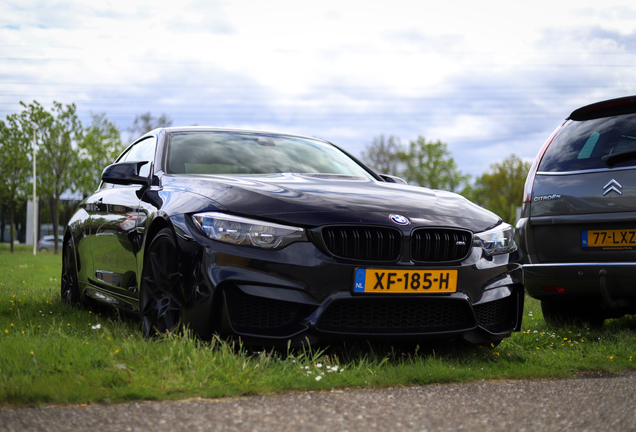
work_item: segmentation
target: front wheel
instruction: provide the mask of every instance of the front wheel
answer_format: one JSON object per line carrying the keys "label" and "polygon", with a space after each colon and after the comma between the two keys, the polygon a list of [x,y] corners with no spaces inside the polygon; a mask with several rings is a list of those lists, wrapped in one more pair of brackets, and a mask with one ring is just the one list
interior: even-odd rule
{"label": "front wheel", "polygon": [[80,303],[80,297],[75,254],[69,240],[63,244],[63,257],[61,279],[61,301],[70,305]]}
{"label": "front wheel", "polygon": [[156,235],[147,251],[144,261],[140,291],[140,317],[143,334],[147,336],[168,333],[177,330],[180,324],[181,310],[183,303],[181,276],[179,270],[177,248],[172,231],[168,228],[164,228]]}

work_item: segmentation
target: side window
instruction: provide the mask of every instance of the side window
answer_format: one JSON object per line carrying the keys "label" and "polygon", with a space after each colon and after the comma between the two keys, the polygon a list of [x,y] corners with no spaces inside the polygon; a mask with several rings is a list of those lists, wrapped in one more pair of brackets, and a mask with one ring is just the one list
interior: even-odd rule
{"label": "side window", "polygon": [[[137,161],[143,161],[154,162],[155,158],[155,137],[151,137],[139,142],[131,147],[129,152],[125,154],[121,161],[126,161],[130,162]],[[141,167],[140,176],[147,176],[150,172],[150,165],[149,163]]]}
{"label": "side window", "polygon": [[[154,162],[156,142],[153,136],[135,144],[120,161],[145,161]],[[148,176],[150,172],[150,163],[149,163],[141,167],[140,176]]]}
{"label": "side window", "polygon": [[[135,144],[131,147],[116,160],[116,162],[133,161],[147,161],[151,162],[141,167],[140,176],[148,176],[150,172],[150,168],[151,164],[154,160],[156,145],[156,141],[155,137],[149,137]],[[122,185],[115,185],[102,182],[100,189],[123,187]]]}

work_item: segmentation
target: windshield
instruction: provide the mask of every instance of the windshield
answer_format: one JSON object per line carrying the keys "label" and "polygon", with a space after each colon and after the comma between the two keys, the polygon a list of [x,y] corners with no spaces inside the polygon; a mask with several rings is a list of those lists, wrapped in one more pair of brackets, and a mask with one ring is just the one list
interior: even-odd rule
{"label": "windshield", "polygon": [[280,135],[236,132],[198,132],[171,133],[167,159],[167,172],[173,174],[263,174],[288,173],[332,174],[372,178],[370,174],[336,147],[320,141]]}
{"label": "windshield", "polygon": [[[636,114],[629,114],[583,121],[568,121],[557,135],[546,151],[538,170],[540,172],[563,172],[615,167],[636,166],[636,152],[632,158],[628,153],[636,151]],[[618,154],[622,154],[628,157],[610,157]]]}

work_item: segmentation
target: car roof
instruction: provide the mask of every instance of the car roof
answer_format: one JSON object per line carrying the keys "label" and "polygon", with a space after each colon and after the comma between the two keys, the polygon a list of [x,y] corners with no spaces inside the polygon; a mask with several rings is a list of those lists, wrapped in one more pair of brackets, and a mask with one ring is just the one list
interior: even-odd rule
{"label": "car roof", "polygon": [[321,138],[297,134],[287,132],[273,131],[242,128],[231,128],[208,126],[173,126],[167,127],[157,128],[143,135],[156,135],[162,132],[172,133],[185,132],[204,132],[208,131],[213,132],[231,132],[257,134],[268,134],[291,137],[314,140],[320,141],[331,144],[329,141]]}

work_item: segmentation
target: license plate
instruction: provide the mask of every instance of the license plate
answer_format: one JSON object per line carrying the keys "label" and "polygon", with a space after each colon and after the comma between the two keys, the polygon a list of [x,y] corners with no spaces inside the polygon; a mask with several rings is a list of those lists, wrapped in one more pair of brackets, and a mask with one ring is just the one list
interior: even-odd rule
{"label": "license plate", "polygon": [[384,269],[364,269],[358,268],[355,272],[355,281],[354,292],[359,293],[401,293],[405,294],[428,293],[447,293],[456,292],[457,288],[457,270],[406,270]]}
{"label": "license plate", "polygon": [[582,248],[598,248],[611,250],[612,249],[631,249],[636,247],[636,229],[620,229],[616,230],[590,230],[582,231]]}

